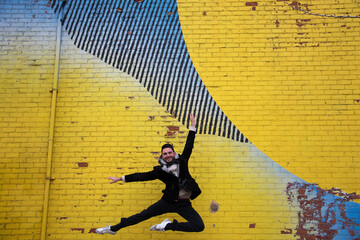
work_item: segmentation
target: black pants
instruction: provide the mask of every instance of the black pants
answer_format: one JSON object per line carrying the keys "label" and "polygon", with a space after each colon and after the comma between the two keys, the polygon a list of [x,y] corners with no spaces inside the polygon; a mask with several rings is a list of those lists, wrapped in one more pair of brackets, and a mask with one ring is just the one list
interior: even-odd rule
{"label": "black pants", "polygon": [[117,231],[124,227],[131,226],[155,216],[161,215],[165,213],[177,213],[181,216],[189,222],[178,222],[175,220],[171,223],[166,226],[165,230],[181,231],[188,232],[199,232],[204,230],[204,224],[199,214],[195,210],[192,206],[190,200],[182,200],[175,202],[170,203],[163,200],[159,200],[159,201],[149,207],[141,212],[127,218],[121,218],[121,222],[117,225],[111,226],[111,231]]}

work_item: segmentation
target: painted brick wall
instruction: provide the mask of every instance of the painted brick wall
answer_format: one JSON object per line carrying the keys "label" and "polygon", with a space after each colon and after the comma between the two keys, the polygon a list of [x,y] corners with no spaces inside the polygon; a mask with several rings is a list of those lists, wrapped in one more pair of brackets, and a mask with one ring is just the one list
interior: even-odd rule
{"label": "painted brick wall", "polygon": [[353,1],[285,1],[193,1],[189,0],[179,4],[179,14],[186,43],[195,66],[205,84],[214,98],[226,114],[243,133],[248,138],[269,157],[293,173],[305,180],[325,188],[337,187],[347,192],[359,192],[359,183],[357,179],[359,152],[359,85],[360,70],[359,53],[359,1]]}
{"label": "painted brick wall", "polygon": [[1,222],[0,239],[39,239],[40,235],[43,197],[44,188],[48,138],[51,97],[51,89],[53,76],[55,43],[56,19],[46,14],[43,6],[32,2],[27,4],[23,1],[1,1],[0,6],[0,42],[1,60],[0,81],[0,145],[1,185],[0,189],[1,207]]}
{"label": "painted brick wall", "polygon": [[[318,30],[327,31],[326,24],[318,23],[316,28],[308,29],[315,20],[297,22],[302,13],[290,16],[291,8],[278,1],[268,2],[206,2],[180,1],[178,7],[185,41],[194,65],[206,87],[229,118],[253,143],[243,142],[212,134],[197,134],[189,169],[204,192],[192,203],[205,222],[205,229],[203,233],[150,232],[149,227],[167,218],[182,220],[174,214],[167,214],[121,230],[115,238],[130,239],[355,239],[360,237],[358,195],[359,177],[353,174],[359,169],[357,128],[358,108],[358,65],[353,61],[359,58],[357,46],[348,49],[340,44],[345,36],[338,36],[337,48],[326,42],[334,55],[339,51],[339,58],[352,60],[337,61],[342,70],[331,70],[334,66],[310,42]],[[163,185],[158,181],[142,183],[109,184],[108,176],[120,176],[134,172],[151,170],[156,164],[161,145],[170,141],[180,153],[187,134],[187,127],[152,95],[136,77],[108,64],[85,50],[78,49],[64,25],[61,35],[60,70],[56,114],[49,207],[45,239],[109,239],[114,237],[96,235],[93,230],[104,225],[119,223],[121,217],[137,213],[159,199]],[[0,3],[0,49],[1,53],[0,84],[0,182],[0,239],[40,239],[49,133],[52,83],[54,71],[57,17],[48,1],[7,1]],[[298,108],[311,109],[315,103],[303,100],[292,87],[325,68],[329,79],[332,74],[337,82],[341,76],[349,76],[343,92],[337,83],[327,85],[325,80],[315,86],[308,86],[308,96],[322,96],[325,90],[335,88],[338,98],[350,98],[347,113],[332,118],[334,126],[342,126],[347,136],[336,139],[351,140],[348,146],[334,146],[343,151],[332,151],[314,163],[297,157],[309,154],[307,145],[295,151],[279,146],[279,139],[288,141],[288,134],[279,134],[280,123],[274,126],[272,122],[290,122],[295,115],[277,102],[269,107],[259,100],[261,96],[297,101],[292,111],[299,112]],[[331,21],[332,29],[344,29],[347,43],[352,46],[359,36],[358,19],[345,19],[347,28]],[[328,121],[315,136],[303,133],[289,125],[287,129],[308,139],[328,140]],[[117,13],[130,11],[130,3],[120,9],[120,3],[106,6],[106,1],[98,1],[106,7],[93,11],[100,15],[108,8]],[[306,127],[320,120],[319,111],[309,111],[301,120]],[[238,23],[242,28],[228,29],[217,25],[231,20],[236,22],[239,17],[248,23]],[[339,8],[335,2],[322,7],[330,6],[334,14],[345,14],[345,6]],[[319,55],[294,67],[286,62],[298,62],[300,57]],[[151,1],[131,1],[133,7],[152,6]],[[312,35],[300,42],[294,42],[294,36]],[[341,166],[339,171],[325,167],[335,162]],[[242,41],[240,51],[235,45],[240,35]],[[313,152],[323,154],[321,148],[312,146]],[[351,2],[353,11],[359,8],[358,3]],[[196,116],[201,122],[206,120],[195,111]],[[234,56],[246,58],[237,63]],[[342,157],[349,157],[352,161],[341,161]],[[320,60],[320,70],[313,64]],[[326,88],[315,91],[320,84]],[[270,110],[276,110],[278,115],[272,115]],[[229,58],[234,60],[234,65],[229,64]],[[177,13],[169,11],[167,17]],[[212,37],[204,37],[200,34],[208,34]],[[328,183],[330,177],[337,180]],[[300,8],[304,5],[292,3]],[[226,43],[219,42],[228,39]]]}

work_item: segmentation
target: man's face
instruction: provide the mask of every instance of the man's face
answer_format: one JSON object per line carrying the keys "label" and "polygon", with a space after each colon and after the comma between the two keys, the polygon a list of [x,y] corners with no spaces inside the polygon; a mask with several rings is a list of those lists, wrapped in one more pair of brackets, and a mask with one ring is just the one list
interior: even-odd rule
{"label": "man's face", "polygon": [[175,158],[176,154],[171,148],[164,148],[162,151],[162,156],[163,160],[164,160],[168,163],[172,161]]}

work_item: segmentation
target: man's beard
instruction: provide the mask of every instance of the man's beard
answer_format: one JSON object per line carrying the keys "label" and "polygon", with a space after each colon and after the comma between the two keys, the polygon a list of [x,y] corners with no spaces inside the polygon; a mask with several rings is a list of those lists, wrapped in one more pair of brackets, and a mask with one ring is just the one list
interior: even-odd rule
{"label": "man's beard", "polygon": [[165,160],[167,167],[168,167],[178,162],[177,159],[176,160],[174,156],[171,160],[170,162],[169,160],[169,162]]}

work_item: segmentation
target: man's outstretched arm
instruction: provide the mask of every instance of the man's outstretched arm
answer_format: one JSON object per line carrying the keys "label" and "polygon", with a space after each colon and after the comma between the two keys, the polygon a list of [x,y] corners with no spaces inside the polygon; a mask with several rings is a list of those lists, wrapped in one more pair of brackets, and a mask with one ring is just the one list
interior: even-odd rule
{"label": "man's outstretched arm", "polygon": [[183,157],[186,159],[189,159],[192,152],[196,131],[195,125],[196,123],[195,118],[193,114],[190,114],[190,119],[191,125],[189,130],[190,130],[188,134],[186,143],[183,151],[181,155]]}
{"label": "man's outstretched arm", "polygon": [[109,180],[113,180],[109,183],[111,184],[115,183],[119,181],[121,181],[125,182],[125,180],[124,176],[122,177],[110,177],[112,176],[108,177]]}
{"label": "man's outstretched arm", "polygon": [[153,171],[140,173],[135,173],[127,175],[120,177],[108,177],[109,180],[113,180],[109,183],[111,184],[115,183],[119,181],[127,182],[144,181],[148,181],[157,179],[157,176],[155,170],[151,170]]}

